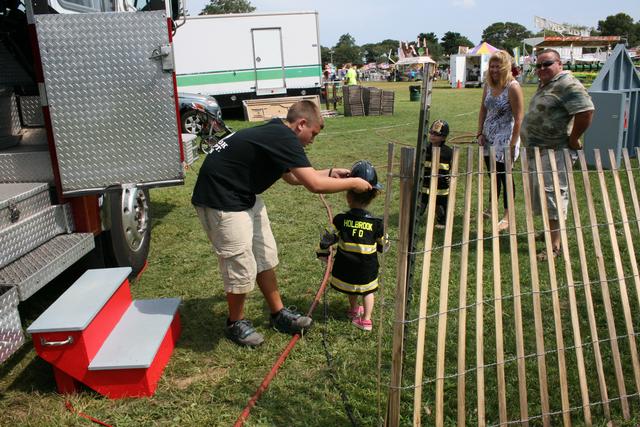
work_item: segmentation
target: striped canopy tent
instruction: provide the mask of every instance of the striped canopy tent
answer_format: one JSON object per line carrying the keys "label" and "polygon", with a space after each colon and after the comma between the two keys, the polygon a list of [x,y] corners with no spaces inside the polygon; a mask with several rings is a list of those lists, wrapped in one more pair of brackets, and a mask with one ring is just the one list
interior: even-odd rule
{"label": "striped canopy tent", "polygon": [[482,42],[476,46],[470,51],[469,50],[468,55],[480,55],[489,54],[489,55],[497,51],[498,49],[486,42]]}

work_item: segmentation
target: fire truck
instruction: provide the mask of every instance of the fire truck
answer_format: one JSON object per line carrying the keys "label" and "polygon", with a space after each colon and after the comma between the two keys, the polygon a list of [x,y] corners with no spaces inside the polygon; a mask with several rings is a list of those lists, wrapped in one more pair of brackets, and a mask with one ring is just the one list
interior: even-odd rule
{"label": "fire truck", "polygon": [[25,0],[0,0],[0,363],[21,345],[24,340],[17,306],[80,259],[89,260],[107,267],[130,266],[135,276],[145,265],[150,243],[150,188],[184,184],[185,164],[195,160],[191,136],[181,136],[175,74],[173,70],[172,38],[176,30],[177,3],[137,0]]}

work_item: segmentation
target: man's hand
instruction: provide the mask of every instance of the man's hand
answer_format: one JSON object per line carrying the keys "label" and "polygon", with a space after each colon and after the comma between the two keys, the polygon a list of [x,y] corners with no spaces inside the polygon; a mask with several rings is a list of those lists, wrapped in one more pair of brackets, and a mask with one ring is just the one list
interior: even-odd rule
{"label": "man's hand", "polygon": [[569,136],[569,140],[568,144],[570,149],[577,150],[582,149],[582,145],[579,140],[580,136],[584,133],[591,123],[593,115],[593,110],[578,113],[574,116],[574,120],[573,127]]}
{"label": "man's hand", "polygon": [[353,177],[355,178],[351,178],[354,182],[354,187],[351,189],[357,193],[361,193],[372,190],[372,185],[363,179],[361,178]]}
{"label": "man's hand", "polygon": [[334,178],[345,178],[349,177],[350,171],[349,169],[341,168],[335,168],[331,169],[331,174],[330,176]]}
{"label": "man's hand", "polygon": [[483,146],[485,145],[485,141],[484,134],[483,136],[482,134],[477,137],[477,141],[479,146]]}
{"label": "man's hand", "polygon": [[573,138],[571,137],[570,136],[568,145],[570,149],[575,150],[580,150],[583,148],[582,144],[579,139],[580,138]]}

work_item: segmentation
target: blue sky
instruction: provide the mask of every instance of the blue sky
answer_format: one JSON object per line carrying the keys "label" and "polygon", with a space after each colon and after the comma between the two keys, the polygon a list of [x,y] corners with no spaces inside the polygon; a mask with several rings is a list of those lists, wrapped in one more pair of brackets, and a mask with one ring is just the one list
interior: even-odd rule
{"label": "blue sky", "polygon": [[[622,11],[633,17],[634,21],[640,20],[640,0],[514,0],[510,1],[496,0],[327,0],[320,1],[302,0],[250,0],[257,12],[294,11],[318,11],[320,19],[320,33],[321,45],[329,47],[335,45],[341,34],[350,33],[359,45],[378,42],[385,39],[412,40],[421,32],[434,32],[440,39],[446,31],[460,32],[475,43],[479,43],[483,29],[495,22],[518,22],[534,32],[533,18],[537,15],[555,22],[597,27],[597,21]],[[192,15],[197,15],[209,0],[187,0],[187,7]]]}

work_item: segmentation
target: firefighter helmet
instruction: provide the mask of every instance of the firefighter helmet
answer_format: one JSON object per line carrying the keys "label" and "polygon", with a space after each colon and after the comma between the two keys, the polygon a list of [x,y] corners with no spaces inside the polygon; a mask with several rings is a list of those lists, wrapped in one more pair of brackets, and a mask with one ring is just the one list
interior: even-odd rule
{"label": "firefighter helmet", "polygon": [[350,173],[350,177],[358,177],[363,179],[372,185],[373,189],[382,190],[383,186],[379,183],[376,171],[373,165],[369,161],[365,160],[359,160],[353,164]]}
{"label": "firefighter helmet", "polygon": [[448,136],[449,132],[449,126],[447,122],[443,120],[437,120],[432,123],[432,124],[430,128],[430,133],[446,138]]}

